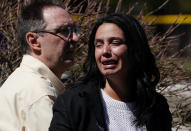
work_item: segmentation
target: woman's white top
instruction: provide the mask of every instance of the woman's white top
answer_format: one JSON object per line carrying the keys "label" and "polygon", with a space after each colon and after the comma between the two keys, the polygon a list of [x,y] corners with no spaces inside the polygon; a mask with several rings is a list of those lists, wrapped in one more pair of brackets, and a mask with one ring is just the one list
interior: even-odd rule
{"label": "woman's white top", "polygon": [[110,96],[101,89],[101,94],[103,103],[105,118],[107,126],[109,131],[146,131],[146,127],[145,126],[141,127],[136,127],[136,126],[134,122],[135,118],[132,111],[134,106],[134,103],[130,102],[124,102],[112,99]]}

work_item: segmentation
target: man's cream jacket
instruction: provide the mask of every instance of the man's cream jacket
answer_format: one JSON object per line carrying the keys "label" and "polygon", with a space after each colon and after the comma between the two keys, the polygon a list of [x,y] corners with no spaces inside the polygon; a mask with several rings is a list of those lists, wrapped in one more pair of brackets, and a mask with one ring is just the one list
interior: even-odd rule
{"label": "man's cream jacket", "polygon": [[24,55],[24,56],[20,65],[8,78],[5,82],[0,89],[0,131],[48,131],[49,126],[52,118],[52,108],[54,100],[57,96],[57,93],[63,90],[63,84],[47,66],[37,59],[29,55]]}

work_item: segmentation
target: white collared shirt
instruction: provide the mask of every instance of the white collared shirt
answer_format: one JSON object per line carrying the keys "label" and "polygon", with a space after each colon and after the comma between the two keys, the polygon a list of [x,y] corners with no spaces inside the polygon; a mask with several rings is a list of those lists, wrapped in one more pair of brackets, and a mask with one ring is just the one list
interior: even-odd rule
{"label": "white collared shirt", "polygon": [[54,100],[57,96],[58,92],[61,92],[65,89],[62,83],[56,76],[47,66],[37,59],[29,55],[24,55],[24,56],[20,65],[8,78],[5,82],[0,89],[0,131],[48,131],[49,126],[52,118],[52,108]]}

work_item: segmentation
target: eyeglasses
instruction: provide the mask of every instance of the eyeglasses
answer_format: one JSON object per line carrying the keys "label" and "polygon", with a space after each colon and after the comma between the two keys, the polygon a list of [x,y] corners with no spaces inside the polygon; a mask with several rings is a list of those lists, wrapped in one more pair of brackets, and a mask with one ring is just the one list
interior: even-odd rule
{"label": "eyeglasses", "polygon": [[[76,33],[77,36],[80,37],[80,28],[78,27],[64,26],[66,27],[61,27],[56,29],[48,30],[37,30],[32,32],[39,33],[49,33],[58,37],[59,37],[64,40],[71,38],[73,35],[73,33]],[[62,37],[63,35],[64,37],[65,38]],[[60,35],[57,34],[62,34]]]}

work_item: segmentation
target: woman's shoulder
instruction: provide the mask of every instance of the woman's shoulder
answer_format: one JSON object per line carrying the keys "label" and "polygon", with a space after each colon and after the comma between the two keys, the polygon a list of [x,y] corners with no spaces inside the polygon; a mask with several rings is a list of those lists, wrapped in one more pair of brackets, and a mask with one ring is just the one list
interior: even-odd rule
{"label": "woman's shoulder", "polygon": [[149,131],[151,130],[152,131],[152,130],[161,131],[171,131],[172,123],[172,117],[167,100],[162,94],[158,93],[156,93],[155,102],[154,106],[155,105],[152,109],[152,114],[148,122],[147,127]]}
{"label": "woman's shoulder", "polygon": [[156,100],[155,115],[153,116],[157,117],[157,116],[161,119],[161,123],[162,121],[170,124],[168,125],[171,125],[172,118],[172,114],[171,114],[167,99],[166,100],[165,96],[159,93],[157,93]]}
{"label": "woman's shoulder", "polygon": [[80,96],[80,98],[86,96],[88,94],[90,94],[96,90],[97,90],[97,88],[95,82],[89,81],[91,82],[76,82],[75,84],[69,85],[67,86],[67,90],[63,93],[60,95],[59,94],[59,98],[70,100],[71,99],[78,99]]}
{"label": "woman's shoulder", "polygon": [[156,100],[157,108],[159,109],[163,109],[164,110],[169,109],[168,103],[166,98],[165,97],[165,96],[160,93],[156,93]]}

